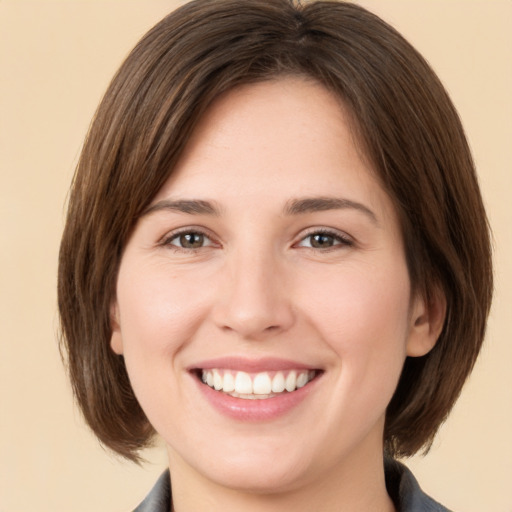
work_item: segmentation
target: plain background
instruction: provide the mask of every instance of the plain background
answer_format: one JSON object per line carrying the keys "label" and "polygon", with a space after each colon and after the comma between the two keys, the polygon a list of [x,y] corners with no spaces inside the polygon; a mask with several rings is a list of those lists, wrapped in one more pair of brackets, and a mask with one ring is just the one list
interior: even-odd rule
{"label": "plain background", "polygon": [[[55,284],[59,240],[63,224],[67,192],[87,127],[101,95],[121,61],[144,32],[178,4],[170,0],[56,0],[52,1],[0,0],[0,449],[0,512],[43,512],[128,511],[138,504],[167,463],[162,447],[147,452],[148,463],[143,468],[125,462],[103,450],[83,422],[74,404],[58,352]],[[476,368],[452,414],[427,457],[408,461],[425,490],[451,509],[467,512],[512,512],[512,290],[511,170],[512,152],[512,0],[360,0],[402,32],[430,62],[446,86],[463,119],[474,154],[495,239],[496,291],[485,347]]]}

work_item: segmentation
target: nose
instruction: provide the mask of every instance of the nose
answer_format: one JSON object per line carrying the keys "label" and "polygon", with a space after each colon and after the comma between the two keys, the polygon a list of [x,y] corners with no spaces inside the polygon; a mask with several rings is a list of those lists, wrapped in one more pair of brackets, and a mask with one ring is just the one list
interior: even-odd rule
{"label": "nose", "polygon": [[235,333],[241,338],[249,340],[262,340],[289,329],[295,321],[290,290],[282,268],[274,256],[246,251],[244,255],[240,252],[227,259],[222,284],[219,291],[213,314],[216,325],[223,330]]}

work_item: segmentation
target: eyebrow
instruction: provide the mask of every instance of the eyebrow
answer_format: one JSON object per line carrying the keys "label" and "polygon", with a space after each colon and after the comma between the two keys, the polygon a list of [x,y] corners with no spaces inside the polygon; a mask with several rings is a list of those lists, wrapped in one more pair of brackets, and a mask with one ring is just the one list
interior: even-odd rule
{"label": "eyebrow", "polygon": [[170,200],[166,199],[158,202],[150,206],[142,212],[141,217],[158,211],[167,210],[177,211],[183,213],[195,215],[207,215],[220,216],[220,210],[213,202],[202,200]]}
{"label": "eyebrow", "polygon": [[[312,197],[308,198],[293,199],[287,202],[284,208],[284,215],[297,215],[322,211],[345,209],[353,209],[361,212],[367,216],[374,224],[379,225],[377,217],[373,211],[361,203],[344,198],[328,197]],[[204,200],[176,200],[164,199],[148,207],[141,215],[142,217],[158,211],[167,210],[177,211],[185,214],[200,215],[220,216],[220,209],[215,203]]]}
{"label": "eyebrow", "polygon": [[332,197],[312,197],[310,198],[303,198],[290,200],[286,205],[284,209],[285,215],[296,215],[321,211],[345,209],[354,209],[366,215],[374,224],[379,225],[379,223],[376,215],[373,211],[363,204],[349,199]]}

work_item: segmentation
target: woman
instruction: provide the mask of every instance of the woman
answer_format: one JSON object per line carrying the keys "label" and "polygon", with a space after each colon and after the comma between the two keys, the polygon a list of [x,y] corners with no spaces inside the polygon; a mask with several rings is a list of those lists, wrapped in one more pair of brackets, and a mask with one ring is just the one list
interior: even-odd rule
{"label": "woman", "polygon": [[380,19],[360,7],[348,3],[315,2],[302,6],[288,0],[196,1],[185,5],[154,27],[133,50],[113,80],[95,116],[75,176],[60,256],[59,304],[72,384],[86,419],[104,445],[134,461],[156,431],[166,442],[170,468],[138,510],[446,510],[421,492],[409,470],[392,460],[427,448],[456,400],[480,350],[491,298],[492,276],[487,223],[468,146],[454,107],[430,67],[404,39]]}

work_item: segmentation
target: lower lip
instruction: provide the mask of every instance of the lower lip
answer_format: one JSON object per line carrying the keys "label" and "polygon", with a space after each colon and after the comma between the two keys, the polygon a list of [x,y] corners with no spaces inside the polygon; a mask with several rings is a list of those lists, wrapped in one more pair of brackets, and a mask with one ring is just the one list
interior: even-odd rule
{"label": "lower lip", "polygon": [[265,399],[244,399],[231,396],[223,392],[217,391],[195,378],[200,390],[211,405],[223,415],[242,421],[259,422],[270,421],[284,415],[301,404],[314,388],[320,376],[317,376],[305,386],[292,392],[285,392],[273,397]]}

